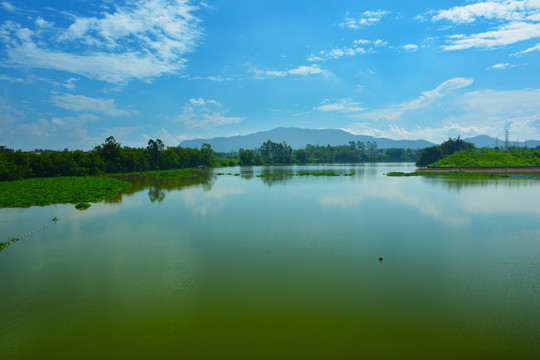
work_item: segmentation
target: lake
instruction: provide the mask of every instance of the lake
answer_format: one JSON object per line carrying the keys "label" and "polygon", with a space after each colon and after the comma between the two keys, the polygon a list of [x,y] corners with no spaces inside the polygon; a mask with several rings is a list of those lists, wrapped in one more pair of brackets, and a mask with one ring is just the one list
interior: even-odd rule
{"label": "lake", "polygon": [[[388,171],[414,171],[414,164],[353,164],[207,169],[194,178],[131,176],[135,186],[114,199],[92,205],[87,211],[77,211],[72,204],[22,209],[0,209],[0,241],[29,233],[57,217],[59,221],[35,232],[0,252],[0,353],[3,359],[298,359],[529,359],[540,358],[540,180],[517,179],[475,180],[385,177]],[[334,172],[342,176],[289,176],[303,172],[320,173]]]}

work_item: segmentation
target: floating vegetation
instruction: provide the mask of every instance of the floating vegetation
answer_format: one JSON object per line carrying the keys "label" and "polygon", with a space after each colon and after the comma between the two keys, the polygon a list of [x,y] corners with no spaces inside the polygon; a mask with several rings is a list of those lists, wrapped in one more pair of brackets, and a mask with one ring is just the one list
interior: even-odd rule
{"label": "floating vegetation", "polygon": [[311,173],[303,172],[296,175],[297,176],[340,176],[339,174],[331,172],[329,173]]}
{"label": "floating vegetation", "polygon": [[82,211],[83,210],[89,209],[88,208],[92,205],[88,203],[79,203],[75,205],[75,208]]}
{"label": "floating vegetation", "polygon": [[[332,173],[317,173],[301,172],[303,173],[293,174],[266,174],[256,175],[256,177],[274,177],[293,176],[340,176],[339,174],[331,172]],[[342,176],[351,176],[355,174],[353,174],[345,174]]]}
{"label": "floating vegetation", "polygon": [[0,208],[5,207],[20,207],[43,206],[60,203],[73,203],[96,202],[116,196],[120,191],[131,186],[130,183],[109,177],[87,176],[79,177],[32,178],[28,179],[11,181],[0,181]]}

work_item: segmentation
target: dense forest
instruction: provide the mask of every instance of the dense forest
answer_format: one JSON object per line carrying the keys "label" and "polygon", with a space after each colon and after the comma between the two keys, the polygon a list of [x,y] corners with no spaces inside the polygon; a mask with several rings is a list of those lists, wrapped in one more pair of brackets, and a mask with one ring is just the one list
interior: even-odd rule
{"label": "dense forest", "polygon": [[216,161],[216,155],[209,145],[203,145],[202,150],[177,147],[166,147],[160,139],[154,140],[150,139],[146,148],[134,148],[123,146],[115,141],[114,137],[110,136],[100,145],[88,152],[78,151],[60,151],[38,150],[32,152],[14,151],[0,151],[0,180],[13,180],[38,177],[75,176],[96,175],[107,173],[137,172],[141,171],[177,169],[213,165]]}
{"label": "dense forest", "polygon": [[282,143],[275,143],[269,140],[261,145],[261,147],[251,150],[240,149],[239,154],[219,154],[224,165],[229,160],[237,160],[240,165],[286,164],[299,163],[346,163],[388,161],[393,162],[416,161],[419,155],[420,150],[408,149],[378,149],[376,142],[368,142],[365,144],[360,141],[355,142],[351,141],[348,145],[332,146],[308,145],[303,149],[294,150],[284,142]]}
{"label": "dense forest", "polygon": [[150,139],[146,148],[131,148],[117,143],[114,137],[110,136],[102,144],[87,152],[66,150],[62,151],[36,150],[31,152],[15,151],[0,151],[0,180],[12,180],[41,177],[100,175],[107,173],[119,173],[190,168],[202,166],[225,166],[304,163],[347,163],[384,161],[393,162],[416,161],[421,150],[411,149],[379,149],[375,142],[351,142],[347,145],[335,146],[308,145],[303,149],[294,150],[285,143],[275,143],[269,140],[264,143],[258,148],[251,150],[242,149],[238,152],[216,154],[208,144],[204,144],[200,150],[180,147],[166,147],[160,139]]}

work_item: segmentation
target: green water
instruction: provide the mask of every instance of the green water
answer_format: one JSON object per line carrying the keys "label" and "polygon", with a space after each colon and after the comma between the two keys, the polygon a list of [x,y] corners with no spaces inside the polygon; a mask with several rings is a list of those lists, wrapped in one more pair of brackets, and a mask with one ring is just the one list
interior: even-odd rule
{"label": "green water", "polygon": [[[0,252],[0,358],[5,359],[466,359],[540,359],[540,181],[516,179],[482,180],[458,180],[423,178],[390,178],[382,175],[390,171],[413,171],[411,164],[354,165],[232,168],[208,170],[196,178],[130,178],[137,184],[117,199],[96,204],[82,212],[69,205],[0,210],[0,241],[28,233],[58,216],[60,221],[34,233]],[[324,177],[304,176],[256,177],[261,174],[293,174],[303,172],[331,172],[356,175]]]}

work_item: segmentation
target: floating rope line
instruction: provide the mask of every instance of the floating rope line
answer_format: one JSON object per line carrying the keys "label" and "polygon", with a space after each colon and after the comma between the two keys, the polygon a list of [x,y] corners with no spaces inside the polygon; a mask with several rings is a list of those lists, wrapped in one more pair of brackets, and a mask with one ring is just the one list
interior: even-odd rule
{"label": "floating rope line", "polygon": [[35,229],[31,231],[30,232],[18,237],[12,237],[9,241],[5,242],[0,242],[0,251],[14,243],[19,241],[24,238],[29,236],[39,230],[42,230],[51,225],[59,221],[59,219],[55,217],[50,222]]}

